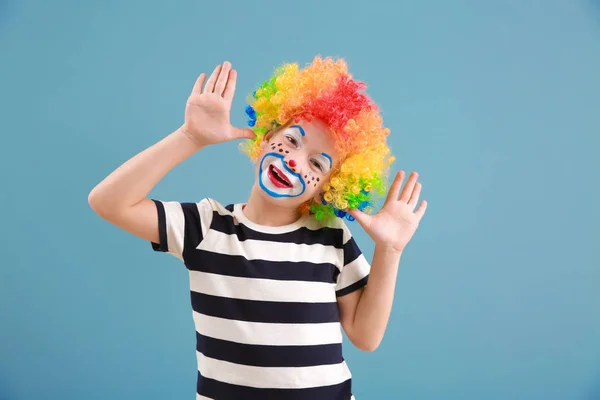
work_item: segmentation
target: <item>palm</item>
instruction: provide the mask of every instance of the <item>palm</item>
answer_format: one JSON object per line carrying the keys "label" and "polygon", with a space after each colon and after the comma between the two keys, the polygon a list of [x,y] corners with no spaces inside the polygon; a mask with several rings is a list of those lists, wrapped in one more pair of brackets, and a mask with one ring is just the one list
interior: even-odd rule
{"label": "palm", "polygon": [[196,132],[201,131],[205,141],[209,144],[217,143],[226,137],[230,136],[231,125],[230,122],[230,109],[223,98],[212,93],[210,94],[192,95],[188,100],[185,113],[185,120],[191,131]]}
{"label": "palm", "polygon": [[204,73],[200,75],[196,82],[186,105],[184,129],[196,140],[203,145],[208,145],[240,138],[250,138],[254,136],[250,129],[242,129],[233,127],[230,122],[230,112],[236,85],[237,72],[231,68],[230,64],[226,62],[222,65],[217,66],[207,81]]}
{"label": "palm", "polygon": [[408,180],[402,192],[400,192],[402,181],[404,177],[404,173],[402,170],[396,177],[390,188],[385,204],[379,212],[374,215],[368,215],[356,210],[349,211],[357,220],[377,245],[378,244],[390,247],[397,251],[402,252],[414,235],[425,212],[428,203],[424,199],[415,211],[419,198],[421,189],[421,185],[417,180],[417,174],[413,173]]}

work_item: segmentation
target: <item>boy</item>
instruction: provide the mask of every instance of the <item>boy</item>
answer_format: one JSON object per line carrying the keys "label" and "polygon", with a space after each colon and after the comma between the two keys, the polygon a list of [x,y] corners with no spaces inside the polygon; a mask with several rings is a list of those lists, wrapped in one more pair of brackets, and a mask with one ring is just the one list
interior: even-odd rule
{"label": "boy", "polygon": [[[391,309],[400,256],[416,230],[426,208],[425,200],[417,207],[421,186],[413,172],[402,189],[404,172],[397,173],[383,207],[375,216],[368,213],[374,193],[383,189],[383,176],[392,160],[385,139],[389,131],[382,127],[377,108],[363,92],[365,85],[352,79],[343,60],[314,58],[313,63],[302,70],[295,64],[286,64],[254,93],[247,111],[252,129],[234,128],[230,123],[230,110],[238,75],[228,62],[216,67],[209,79],[201,73],[186,104],[184,124],[172,134],[126,162],[95,187],[89,195],[89,204],[102,218],[151,243],[154,250],[169,253],[181,259],[189,270],[192,308],[196,330],[198,370],[197,399],[290,400],[352,400],[351,375],[342,355],[342,327],[354,346],[372,352],[382,340]],[[164,202],[145,198],[155,185],[175,166],[208,145],[245,138],[244,149],[256,163],[256,180],[247,203],[224,206],[209,197],[197,203]],[[367,263],[342,219],[356,220],[376,243],[372,263]]]}

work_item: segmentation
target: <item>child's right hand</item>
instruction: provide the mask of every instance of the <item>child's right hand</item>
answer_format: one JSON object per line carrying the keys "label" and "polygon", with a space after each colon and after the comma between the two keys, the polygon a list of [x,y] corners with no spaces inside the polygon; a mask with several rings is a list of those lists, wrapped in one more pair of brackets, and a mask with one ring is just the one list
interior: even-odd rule
{"label": "child's right hand", "polygon": [[188,99],[185,111],[185,122],[181,129],[184,133],[200,147],[243,138],[255,138],[252,129],[237,128],[232,126],[230,122],[230,113],[236,85],[237,73],[228,61],[223,64],[217,66],[206,82],[206,74],[202,73],[198,78]]}

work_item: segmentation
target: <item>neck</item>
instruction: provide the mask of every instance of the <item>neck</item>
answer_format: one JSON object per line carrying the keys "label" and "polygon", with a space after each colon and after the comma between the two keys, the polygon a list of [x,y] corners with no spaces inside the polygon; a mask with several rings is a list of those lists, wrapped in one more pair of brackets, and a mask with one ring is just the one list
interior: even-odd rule
{"label": "neck", "polygon": [[297,208],[293,208],[282,206],[277,204],[276,199],[269,201],[267,194],[262,191],[258,184],[254,184],[247,202],[243,209],[244,216],[256,224],[264,226],[283,226],[291,224],[297,221],[302,216]]}

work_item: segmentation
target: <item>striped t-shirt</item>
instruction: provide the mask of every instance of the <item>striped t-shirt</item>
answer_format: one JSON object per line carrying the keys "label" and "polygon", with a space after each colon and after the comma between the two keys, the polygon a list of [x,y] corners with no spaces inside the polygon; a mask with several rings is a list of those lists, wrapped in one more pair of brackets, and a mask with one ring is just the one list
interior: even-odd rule
{"label": "striped t-shirt", "polygon": [[167,252],[181,259],[188,269],[197,344],[197,399],[290,400],[352,400],[351,375],[342,355],[342,330],[336,298],[360,289],[366,284],[370,268],[343,221],[339,219],[326,226],[308,215],[289,225],[276,227],[261,226],[253,223],[244,216],[241,204],[224,206],[209,198],[196,203],[187,203],[154,201],[158,210],[160,243],[152,243],[154,250]]}

